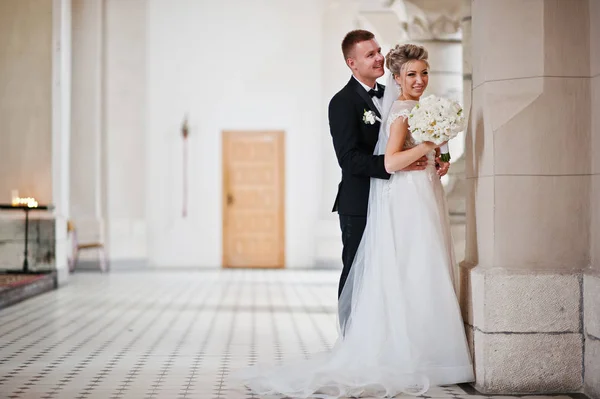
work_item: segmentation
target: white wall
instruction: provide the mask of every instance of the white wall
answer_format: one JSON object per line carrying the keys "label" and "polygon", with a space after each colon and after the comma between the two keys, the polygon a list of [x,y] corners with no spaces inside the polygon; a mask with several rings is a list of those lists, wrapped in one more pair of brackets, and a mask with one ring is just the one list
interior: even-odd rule
{"label": "white wall", "polygon": [[52,119],[52,2],[41,2],[34,0],[21,0],[19,1],[0,1],[0,86],[3,92],[0,101],[0,202],[11,202],[11,189],[17,189],[22,197],[34,197],[42,203],[52,202],[52,137],[51,133]]}
{"label": "white wall", "polygon": [[[312,266],[315,259],[315,232],[318,212],[321,208],[322,137],[327,131],[324,123],[322,72],[322,0],[295,2],[272,0],[226,0],[218,2],[149,0],[147,12],[146,71],[147,92],[146,147],[147,164],[146,187],[148,226],[148,256],[151,264],[165,266],[219,266],[221,259],[221,131],[229,129],[276,129],[286,131],[286,258],[288,267]],[[189,144],[189,212],[186,220],[181,217],[182,189],[182,142],[179,130],[184,113],[189,113],[191,129]]]}
{"label": "white wall", "polygon": [[331,211],[341,177],[341,171],[337,161],[329,129],[327,112],[329,101],[340,89],[346,85],[352,73],[345,64],[341,50],[341,42],[347,32],[361,27],[357,22],[357,16],[359,8],[358,2],[352,1],[338,2],[332,1],[330,6],[325,8],[323,22],[322,57],[323,79],[322,83],[323,93],[320,105],[323,113],[322,122],[322,129],[320,140],[320,150],[322,158],[322,170],[320,194],[320,202],[318,208],[319,219],[316,231],[316,263],[323,266],[330,267],[336,265],[341,268],[342,264],[341,260],[342,246],[338,214]]}
{"label": "white wall", "polygon": [[[0,1],[0,203],[11,203],[11,190],[16,189],[21,197],[34,197],[43,205],[53,201],[53,163],[52,142],[53,106],[52,102],[53,88],[53,1],[22,0],[18,1]],[[0,269],[22,269],[24,243],[23,212],[4,212],[0,213]],[[36,223],[30,221],[29,240],[29,267],[33,269],[50,267],[53,262],[43,261],[36,255],[36,249],[43,253],[54,252],[54,224],[52,220]],[[35,220],[50,218],[49,212],[31,212],[30,219]],[[41,229],[33,229],[34,225],[39,225]]]}
{"label": "white wall", "polygon": [[[44,231],[41,245],[54,245],[54,266],[58,272],[58,280],[61,284],[66,281],[68,274],[66,267],[66,219],[69,215],[70,82],[70,46],[71,38],[70,31],[71,9],[69,0],[55,0],[46,2],[32,1],[0,1],[0,85],[3,89],[0,104],[0,202],[10,202],[12,189],[17,189],[20,196],[33,196],[42,204],[52,204],[55,208],[53,212],[32,213],[31,218],[55,218],[53,235]],[[12,229],[9,222],[2,225],[3,237],[10,244],[8,250],[0,253],[0,263],[6,264],[10,268],[21,263],[20,257],[13,257],[9,248],[23,239],[21,231]],[[46,268],[47,263],[42,264],[33,258],[30,251],[30,266]],[[15,215],[1,214],[0,218],[21,218],[23,214]]]}

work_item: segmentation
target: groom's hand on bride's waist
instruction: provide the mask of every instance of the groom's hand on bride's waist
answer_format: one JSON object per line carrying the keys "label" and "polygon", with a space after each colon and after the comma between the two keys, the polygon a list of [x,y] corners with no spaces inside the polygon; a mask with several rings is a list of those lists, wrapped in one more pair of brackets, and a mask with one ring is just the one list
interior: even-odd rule
{"label": "groom's hand on bride's waist", "polygon": [[405,168],[401,170],[404,171],[411,171],[424,170],[427,166],[427,164],[428,160],[426,156],[422,157]]}

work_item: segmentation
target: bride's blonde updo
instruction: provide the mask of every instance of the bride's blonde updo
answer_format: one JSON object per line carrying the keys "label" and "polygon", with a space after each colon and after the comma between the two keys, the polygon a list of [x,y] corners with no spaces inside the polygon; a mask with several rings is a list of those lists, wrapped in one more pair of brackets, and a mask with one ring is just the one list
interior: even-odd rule
{"label": "bride's blonde updo", "polygon": [[428,56],[428,52],[424,47],[412,44],[405,44],[403,45],[397,45],[391,49],[385,57],[386,67],[391,71],[394,76],[400,76],[401,72],[407,63],[414,61],[424,61],[429,69]]}

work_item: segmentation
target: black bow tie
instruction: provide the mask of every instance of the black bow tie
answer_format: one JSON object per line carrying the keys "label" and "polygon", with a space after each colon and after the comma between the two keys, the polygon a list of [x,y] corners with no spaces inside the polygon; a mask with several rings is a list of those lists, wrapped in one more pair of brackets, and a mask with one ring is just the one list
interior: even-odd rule
{"label": "black bow tie", "polygon": [[381,89],[380,89],[376,91],[373,89],[372,89],[368,91],[369,96],[373,97],[374,96],[378,98],[382,98],[384,94],[384,91]]}

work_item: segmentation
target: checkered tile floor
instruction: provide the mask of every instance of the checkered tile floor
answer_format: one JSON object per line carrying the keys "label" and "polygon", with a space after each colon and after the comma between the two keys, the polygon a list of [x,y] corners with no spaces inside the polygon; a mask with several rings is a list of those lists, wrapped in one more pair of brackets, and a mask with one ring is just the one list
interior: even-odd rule
{"label": "checkered tile floor", "polygon": [[[338,271],[290,271],[212,270],[195,272],[117,272],[106,275],[83,273],[73,275],[69,285],[0,311],[0,398],[80,399],[146,398],[184,399],[253,398],[245,389],[230,382],[228,376],[232,370],[257,362],[278,362],[325,350],[332,345],[336,338],[335,313]],[[460,399],[481,397],[467,387],[453,386],[429,390],[427,397]]]}

